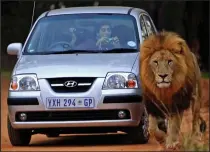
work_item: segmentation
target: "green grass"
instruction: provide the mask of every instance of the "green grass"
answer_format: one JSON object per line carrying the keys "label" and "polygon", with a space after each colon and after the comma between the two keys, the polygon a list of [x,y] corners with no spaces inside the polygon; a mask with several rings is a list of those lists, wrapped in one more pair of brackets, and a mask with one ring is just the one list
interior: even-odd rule
{"label": "green grass", "polygon": [[183,138],[181,144],[180,150],[183,151],[197,151],[195,152],[202,151],[209,151],[209,142],[205,141],[207,142],[196,142],[196,139],[192,137],[189,133],[185,133],[184,135],[183,133]]}
{"label": "green grass", "polygon": [[5,70],[1,69],[0,73],[1,71],[1,76],[6,77],[10,77],[12,72],[12,71]]}
{"label": "green grass", "polygon": [[208,72],[202,72],[202,78],[210,78],[210,73]]}

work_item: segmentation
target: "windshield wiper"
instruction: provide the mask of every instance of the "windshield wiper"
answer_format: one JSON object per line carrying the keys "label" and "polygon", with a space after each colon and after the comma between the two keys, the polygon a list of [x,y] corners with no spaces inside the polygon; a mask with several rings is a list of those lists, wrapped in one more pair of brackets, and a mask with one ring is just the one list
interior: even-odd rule
{"label": "windshield wiper", "polygon": [[83,54],[88,53],[86,54],[91,53],[129,53],[138,52],[138,50],[136,49],[120,48],[116,48],[118,49],[104,50],[74,50],[58,51],[49,51],[51,52],[45,51],[30,53],[23,53],[26,55],[44,55],[59,54]]}
{"label": "windshield wiper", "polygon": [[[113,49],[104,51],[94,50],[69,50],[63,51],[49,52],[49,54],[67,54],[82,53],[127,53],[138,52],[137,49],[120,48],[119,48],[117,48]],[[48,55],[48,52],[47,53]]]}
{"label": "windshield wiper", "polygon": [[67,51],[62,51],[50,52],[50,54],[68,54],[81,53],[98,53],[100,52],[89,50],[65,50]]}
{"label": "windshield wiper", "polygon": [[117,48],[113,49],[100,52],[102,53],[129,53],[138,52],[138,50],[136,49],[122,48]]}

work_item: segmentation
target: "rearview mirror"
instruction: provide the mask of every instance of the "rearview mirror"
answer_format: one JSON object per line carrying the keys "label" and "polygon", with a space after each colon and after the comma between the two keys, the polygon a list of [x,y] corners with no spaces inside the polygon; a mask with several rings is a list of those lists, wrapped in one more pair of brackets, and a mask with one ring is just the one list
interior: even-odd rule
{"label": "rearview mirror", "polygon": [[15,55],[19,56],[20,51],[21,53],[22,47],[22,43],[12,43],[8,45],[7,49],[7,53],[10,55]]}

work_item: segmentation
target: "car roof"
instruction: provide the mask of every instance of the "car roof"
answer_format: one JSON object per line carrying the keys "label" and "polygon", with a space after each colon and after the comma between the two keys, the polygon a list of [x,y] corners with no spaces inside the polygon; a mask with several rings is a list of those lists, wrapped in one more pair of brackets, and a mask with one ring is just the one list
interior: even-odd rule
{"label": "car roof", "polygon": [[145,12],[145,10],[139,8],[135,8],[123,6],[87,6],[83,7],[73,7],[57,9],[51,10],[47,12],[47,16],[57,15],[68,14],[72,14],[89,13],[113,13],[124,14],[128,14],[130,10],[131,11],[134,10],[138,12]]}

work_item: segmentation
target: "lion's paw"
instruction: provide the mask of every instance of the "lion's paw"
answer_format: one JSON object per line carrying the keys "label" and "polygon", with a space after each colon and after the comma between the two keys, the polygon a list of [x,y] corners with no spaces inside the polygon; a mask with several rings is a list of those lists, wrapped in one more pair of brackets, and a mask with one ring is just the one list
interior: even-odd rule
{"label": "lion's paw", "polygon": [[160,143],[164,143],[166,138],[166,133],[161,130],[155,130],[157,131],[153,130],[149,130],[150,138],[153,138]]}
{"label": "lion's paw", "polygon": [[176,141],[172,142],[167,142],[165,146],[167,150],[168,149],[173,149],[174,150],[180,147],[180,142],[179,141]]}
{"label": "lion's paw", "polygon": [[193,133],[192,138],[194,140],[198,141],[202,141],[202,140],[204,137],[206,135],[200,132],[196,132],[198,133]]}
{"label": "lion's paw", "polygon": [[166,137],[166,133],[161,130],[157,130],[159,131],[156,131],[154,135],[156,139],[159,143],[161,143],[165,142]]}

